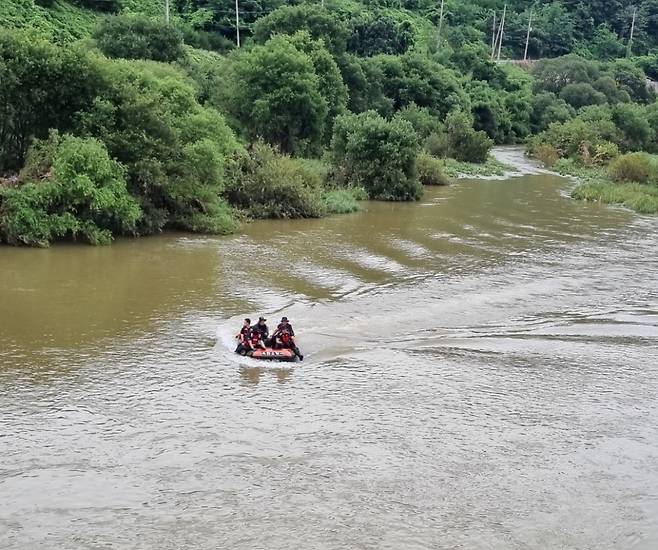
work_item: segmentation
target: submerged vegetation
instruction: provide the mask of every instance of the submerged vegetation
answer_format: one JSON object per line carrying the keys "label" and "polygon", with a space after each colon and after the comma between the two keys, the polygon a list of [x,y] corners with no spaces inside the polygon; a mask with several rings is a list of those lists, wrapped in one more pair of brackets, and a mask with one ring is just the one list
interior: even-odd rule
{"label": "submerged vegetation", "polygon": [[[492,145],[528,142],[528,150],[548,165],[591,171],[600,182],[576,191],[573,196],[627,204],[639,211],[650,211],[656,183],[654,158],[638,152],[658,153],[658,105],[644,75],[658,76],[657,36],[649,0],[639,3],[634,51],[642,56],[624,60],[625,11],[615,4],[603,7],[556,1],[535,8],[529,55],[560,58],[539,61],[530,71],[492,62],[490,40],[492,9],[502,8],[503,1],[446,2],[445,21],[439,38],[437,3],[395,5],[328,0],[325,5],[255,0],[240,15],[241,48],[237,48],[234,3],[222,0],[171,0],[171,22],[164,23],[160,0],[8,0],[0,4],[0,202],[0,243],[46,246],[57,239],[79,239],[99,245],[118,235],[149,235],[169,228],[223,234],[236,230],[241,219],[314,217],[356,211],[361,199],[418,200],[425,185],[444,185],[459,175],[502,175],[511,169],[490,157]],[[528,3],[510,1],[503,54],[516,57],[524,51]],[[634,194],[632,200],[620,201],[619,193]]]}

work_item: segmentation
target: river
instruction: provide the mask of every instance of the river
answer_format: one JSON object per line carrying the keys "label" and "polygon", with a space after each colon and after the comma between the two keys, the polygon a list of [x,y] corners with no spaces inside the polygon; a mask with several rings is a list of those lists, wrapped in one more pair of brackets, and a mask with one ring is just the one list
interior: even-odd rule
{"label": "river", "polygon": [[[418,204],[367,203],[364,212],[318,220],[256,222],[239,235],[221,238],[172,234],[137,240],[121,240],[108,247],[61,245],[43,250],[0,248],[0,549],[339,549],[650,550],[658,547],[658,219],[566,198],[569,181],[549,174],[531,173],[497,180],[461,180],[451,187],[430,189]],[[245,315],[266,314],[272,326],[283,313],[292,319],[307,359],[301,364],[263,364],[231,354],[232,336]],[[497,154],[524,165],[518,152],[507,150]]]}

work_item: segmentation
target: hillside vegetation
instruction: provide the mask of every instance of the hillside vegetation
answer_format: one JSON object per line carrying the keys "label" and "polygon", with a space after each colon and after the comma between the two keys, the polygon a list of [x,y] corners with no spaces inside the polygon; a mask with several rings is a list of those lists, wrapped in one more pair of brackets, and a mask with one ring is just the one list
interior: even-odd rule
{"label": "hillside vegetation", "polygon": [[[157,0],[6,0],[0,6],[0,104],[0,240],[6,243],[44,246],[58,239],[80,239],[93,243],[108,243],[115,235],[144,235],[170,228],[213,233],[231,233],[245,217],[314,217],[356,210],[358,199],[413,200],[421,196],[424,185],[445,185],[457,162],[479,163],[486,174],[492,144],[529,142],[529,150],[550,166],[569,163],[608,174],[607,164],[632,151],[658,152],[658,112],[654,92],[646,86],[645,75],[656,73],[656,0],[639,3],[632,52],[641,55],[624,59],[630,25],[628,9],[609,1],[605,10],[596,2],[570,1],[535,4],[529,55],[554,58],[536,63],[531,72],[491,61],[491,30],[495,10],[499,22],[503,1],[447,2],[440,35],[437,2],[357,2],[349,0],[327,0],[325,5],[267,0],[246,0],[240,3],[240,49],[236,43],[234,0],[171,0],[170,24],[164,23],[164,3]],[[510,57],[523,56],[529,10],[520,2],[509,2],[501,53]],[[645,188],[657,184],[650,175],[643,181],[624,179]]]}

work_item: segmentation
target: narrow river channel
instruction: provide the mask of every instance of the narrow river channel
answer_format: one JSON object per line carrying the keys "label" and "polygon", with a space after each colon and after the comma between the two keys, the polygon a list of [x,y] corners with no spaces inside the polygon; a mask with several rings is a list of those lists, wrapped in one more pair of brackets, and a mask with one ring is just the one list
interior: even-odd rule
{"label": "narrow river channel", "polygon": [[[566,198],[570,182],[552,175],[536,173],[494,180],[461,180],[450,187],[430,189],[418,204],[367,203],[361,213],[318,220],[257,222],[246,226],[241,234],[223,238],[170,234],[161,237],[119,241],[109,247],[62,245],[45,250],[0,249],[0,549],[277,549],[654,550],[658,542],[658,219]],[[242,316],[265,314],[273,326],[283,313],[292,319],[306,357],[304,363],[264,365],[230,353]],[[500,154],[522,164],[519,152],[505,151]]]}

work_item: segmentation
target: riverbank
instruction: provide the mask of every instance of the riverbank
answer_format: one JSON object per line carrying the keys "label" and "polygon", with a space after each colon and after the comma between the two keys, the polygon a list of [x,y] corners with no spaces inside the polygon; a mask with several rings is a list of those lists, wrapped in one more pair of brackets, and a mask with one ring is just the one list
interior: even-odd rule
{"label": "riverbank", "polygon": [[573,199],[625,207],[641,214],[658,214],[658,185],[651,183],[640,183],[631,181],[621,182],[612,180],[608,167],[588,167],[569,159],[560,159],[553,168],[554,173],[574,178],[577,184],[571,191],[570,195]]}

